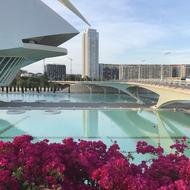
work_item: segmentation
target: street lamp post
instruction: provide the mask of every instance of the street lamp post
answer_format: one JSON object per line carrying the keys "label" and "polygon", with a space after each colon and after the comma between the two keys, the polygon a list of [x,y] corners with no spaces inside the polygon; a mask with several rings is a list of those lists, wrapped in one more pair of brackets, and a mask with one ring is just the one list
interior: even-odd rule
{"label": "street lamp post", "polygon": [[141,76],[141,65],[139,63],[138,74],[138,79],[140,82]]}
{"label": "street lamp post", "polygon": [[160,77],[161,82],[163,79],[163,64],[161,64],[161,68]]}

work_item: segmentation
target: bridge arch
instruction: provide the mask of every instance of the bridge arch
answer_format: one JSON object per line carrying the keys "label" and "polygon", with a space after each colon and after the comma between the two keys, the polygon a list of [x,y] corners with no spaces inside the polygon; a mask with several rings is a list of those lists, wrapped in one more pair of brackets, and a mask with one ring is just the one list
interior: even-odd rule
{"label": "bridge arch", "polygon": [[160,108],[166,105],[177,102],[181,101],[185,101],[190,100],[190,92],[184,91],[183,89],[169,88],[171,87],[160,86],[148,84],[134,83],[130,83],[128,84],[139,86],[139,87],[144,88],[153,92],[159,95],[159,98],[157,104],[156,103],[155,108]]}
{"label": "bridge arch", "polygon": [[98,86],[111,87],[119,90],[122,91],[131,97],[136,100],[137,103],[142,104],[143,104],[143,101],[139,98],[133,94],[128,90],[129,85],[127,83],[123,84],[116,82],[118,83],[114,82],[116,83],[112,82],[114,83],[110,82],[94,82],[94,84]]}
{"label": "bridge arch", "polygon": [[167,105],[175,102],[184,101],[190,100],[190,90],[186,89],[172,87],[168,86],[152,84],[149,84],[137,82],[132,82],[126,81],[122,82],[116,81],[82,81],[70,81],[67,82],[61,82],[62,84],[65,83],[74,84],[93,85],[109,87],[112,87],[120,90],[124,92],[135,99],[137,102],[143,104],[142,100],[129,91],[128,88],[135,86],[143,88],[153,92],[159,95],[158,101],[154,107],[157,108],[159,108],[165,105]]}

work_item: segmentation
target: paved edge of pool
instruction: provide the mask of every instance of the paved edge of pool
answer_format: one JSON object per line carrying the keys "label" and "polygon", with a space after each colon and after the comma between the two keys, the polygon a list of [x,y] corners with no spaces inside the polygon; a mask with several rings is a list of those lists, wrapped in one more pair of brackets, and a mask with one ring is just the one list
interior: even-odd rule
{"label": "paved edge of pool", "polygon": [[[45,109],[49,108],[49,109],[53,108],[66,109],[144,109],[153,110],[154,108],[153,109],[154,104],[148,104],[128,103],[106,103],[102,102],[96,103],[74,103],[54,102],[0,102],[0,110],[10,109],[17,108],[27,109],[31,110],[40,109]],[[185,109],[189,110],[190,109],[190,105],[186,104],[177,103],[175,104],[169,105],[161,109],[166,109],[173,110],[177,109],[181,110]]]}

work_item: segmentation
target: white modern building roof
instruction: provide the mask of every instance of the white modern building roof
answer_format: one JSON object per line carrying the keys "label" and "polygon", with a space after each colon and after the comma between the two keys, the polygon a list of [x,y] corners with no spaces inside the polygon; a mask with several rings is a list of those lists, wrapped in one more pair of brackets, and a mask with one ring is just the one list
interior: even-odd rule
{"label": "white modern building roof", "polygon": [[[0,70],[0,86],[5,86],[9,85],[16,75],[20,68],[26,66],[42,59],[52,57],[59,56],[67,54],[67,50],[58,46],[70,39],[79,33],[76,29],[72,26],[49,7],[40,0],[1,0],[0,3]],[[84,21],[88,23],[78,10],[67,0],[58,0],[66,6]]]}

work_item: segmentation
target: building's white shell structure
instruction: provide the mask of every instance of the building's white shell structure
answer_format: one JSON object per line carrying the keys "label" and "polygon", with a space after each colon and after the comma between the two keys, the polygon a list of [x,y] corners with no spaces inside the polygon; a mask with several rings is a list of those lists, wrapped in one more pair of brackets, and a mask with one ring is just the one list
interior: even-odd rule
{"label": "building's white shell structure", "polygon": [[[67,50],[63,48],[57,47],[66,41],[78,34],[78,31],[73,27],[66,21],[40,0],[1,0],[0,3],[0,86],[5,86],[9,85],[16,75],[20,68],[45,58],[59,56],[67,54]],[[67,0],[61,0],[64,2],[70,2]]]}

